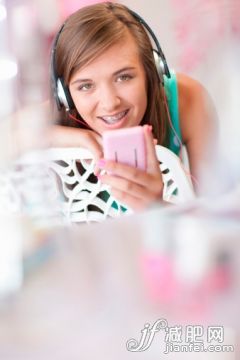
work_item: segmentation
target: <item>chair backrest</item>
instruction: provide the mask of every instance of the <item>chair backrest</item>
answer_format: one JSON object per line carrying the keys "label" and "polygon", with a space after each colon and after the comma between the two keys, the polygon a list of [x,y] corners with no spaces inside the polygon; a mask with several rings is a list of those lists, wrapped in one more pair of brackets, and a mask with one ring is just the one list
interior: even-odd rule
{"label": "chair backrest", "polygon": [[157,157],[159,161],[163,179],[164,186],[163,193],[163,200],[171,203],[178,204],[187,202],[193,200],[195,196],[191,179],[190,174],[184,167],[178,156],[177,156],[171,151],[165,147],[156,144],[156,151]]}
{"label": "chair backrest", "polygon": [[[71,223],[80,222],[99,222],[109,217],[114,218],[124,214],[131,214],[132,210],[121,204],[112,196],[109,187],[103,184],[93,175],[94,161],[92,154],[88,150],[81,148],[54,148],[26,154],[17,163],[15,169],[11,176],[14,186],[15,193],[20,194],[19,198],[23,198],[22,193],[25,192],[24,199],[26,199],[33,189],[30,199],[30,203],[32,203],[31,196],[36,196],[37,190],[37,182],[48,191],[47,198],[53,197],[58,198],[62,214],[64,219]],[[167,148],[157,145],[156,152],[163,178],[164,187],[163,192],[163,200],[171,203],[178,204],[190,201],[195,197],[191,181],[186,174],[178,157]],[[32,184],[34,176],[39,179]]]}

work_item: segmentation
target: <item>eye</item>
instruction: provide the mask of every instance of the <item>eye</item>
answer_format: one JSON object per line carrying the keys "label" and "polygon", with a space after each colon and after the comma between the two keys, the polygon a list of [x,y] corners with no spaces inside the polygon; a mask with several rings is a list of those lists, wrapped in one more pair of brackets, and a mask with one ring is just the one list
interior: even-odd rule
{"label": "eye", "polygon": [[128,74],[123,74],[119,76],[118,75],[117,81],[120,82],[128,81],[132,79],[134,77],[132,75]]}
{"label": "eye", "polygon": [[93,85],[94,84],[88,83],[84,83],[82,84],[78,87],[79,92],[80,91],[88,91],[92,89]]}

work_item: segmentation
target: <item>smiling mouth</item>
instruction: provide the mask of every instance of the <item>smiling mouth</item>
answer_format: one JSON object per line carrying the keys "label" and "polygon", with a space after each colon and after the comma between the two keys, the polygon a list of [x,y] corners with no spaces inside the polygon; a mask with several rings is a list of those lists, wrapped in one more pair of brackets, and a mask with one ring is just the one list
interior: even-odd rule
{"label": "smiling mouth", "polygon": [[112,125],[110,124],[115,124],[122,120],[125,117],[129,110],[124,110],[126,111],[123,111],[117,114],[109,116],[104,116],[98,118],[102,119],[105,123]]}

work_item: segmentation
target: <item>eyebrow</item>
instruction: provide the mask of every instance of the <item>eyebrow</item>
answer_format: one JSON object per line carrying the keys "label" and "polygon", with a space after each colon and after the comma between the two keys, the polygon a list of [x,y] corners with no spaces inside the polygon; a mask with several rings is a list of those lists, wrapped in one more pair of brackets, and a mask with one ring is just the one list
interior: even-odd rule
{"label": "eyebrow", "polygon": [[[137,68],[133,67],[126,67],[122,68],[113,73],[113,76],[119,75],[120,73],[131,70],[135,70]],[[92,81],[92,79],[87,79],[88,78],[84,79],[77,79],[70,84],[73,85],[77,83],[88,82]]]}
{"label": "eyebrow", "polygon": [[113,73],[114,77],[115,76],[123,72],[131,70],[135,70],[135,67],[125,67]]}

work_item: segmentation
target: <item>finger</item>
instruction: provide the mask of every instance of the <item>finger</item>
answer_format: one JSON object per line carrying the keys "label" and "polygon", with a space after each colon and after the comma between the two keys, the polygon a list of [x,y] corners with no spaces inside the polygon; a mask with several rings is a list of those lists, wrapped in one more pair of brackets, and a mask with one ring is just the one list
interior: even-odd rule
{"label": "finger", "polygon": [[159,187],[160,183],[156,181],[152,180],[153,181],[148,181],[148,185],[150,182],[151,184],[152,185],[147,188],[140,185],[135,182],[130,181],[120,177],[106,174],[103,174],[98,176],[98,177],[103,183],[109,185],[113,190],[113,188],[118,190],[124,193],[126,193],[137,198],[141,200],[147,199],[148,201],[152,201],[156,198],[161,195],[161,191],[163,189]]}
{"label": "finger", "polygon": [[[101,136],[93,132],[94,131],[85,130],[84,136],[83,136],[81,142],[82,140],[83,146],[86,144],[86,146],[92,154],[96,165],[98,163],[99,159],[103,158],[102,140]],[[94,172],[95,176],[96,175],[100,172],[100,170],[95,164]]]}
{"label": "finger", "polygon": [[100,136],[91,131],[88,131],[83,138],[83,142],[85,142],[87,148],[92,152],[95,162],[97,163],[98,160],[103,156],[103,152],[101,138]]}
{"label": "finger", "polygon": [[115,161],[107,161],[104,159],[100,159],[96,166],[102,170],[104,170],[109,173],[114,174],[114,177],[118,177],[125,178],[125,179],[136,183],[143,186],[149,185],[149,174],[148,174],[144,171],[126,164],[114,162]]}
{"label": "finger", "polygon": [[146,148],[147,166],[147,172],[152,173],[156,173],[154,172],[159,171],[159,163],[157,158],[156,153],[153,136],[152,134],[152,130],[151,126],[147,125],[144,125],[143,127],[144,131]]}
{"label": "finger", "polygon": [[92,144],[91,141],[88,145],[88,148],[90,152],[91,152],[94,159],[95,164],[97,164],[97,163],[102,156],[103,155],[102,152],[102,148],[101,150],[100,146],[96,145],[97,144],[93,142]]}
{"label": "finger", "polygon": [[101,148],[102,150],[102,137],[98,134],[92,131],[92,133],[98,144],[99,144]]}
{"label": "finger", "polygon": [[124,206],[128,207],[135,211],[139,211],[145,209],[147,205],[144,199],[143,200],[139,200],[139,198],[133,196],[118,189],[113,188],[111,191],[112,196]]}

